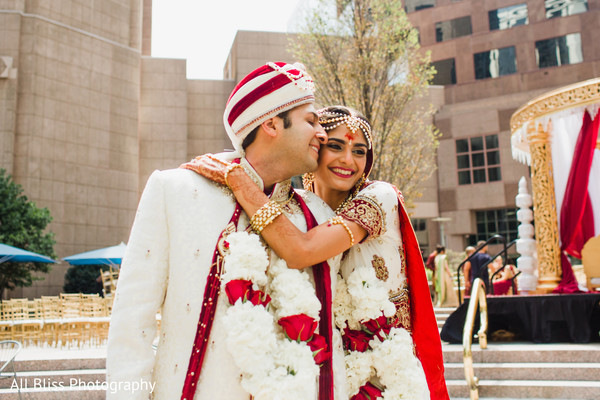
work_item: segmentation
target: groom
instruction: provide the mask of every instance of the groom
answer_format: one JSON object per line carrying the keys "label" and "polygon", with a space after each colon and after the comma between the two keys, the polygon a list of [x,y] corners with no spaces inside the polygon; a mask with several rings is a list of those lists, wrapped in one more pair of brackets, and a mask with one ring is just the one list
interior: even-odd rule
{"label": "groom", "polygon": [[[225,345],[227,329],[222,320],[228,299],[220,291],[217,241],[226,227],[232,224],[241,232],[250,224],[248,218],[239,208],[230,190],[195,173],[192,161],[184,168],[155,172],[150,177],[141,198],[121,270],[110,325],[107,360],[107,399],[148,399],[150,392],[155,399],[247,400],[252,396],[240,385],[240,372]],[[282,203],[289,199],[291,191],[290,177],[316,169],[320,141],[327,139],[315,113],[313,81],[300,65],[281,63],[267,63],[248,74],[234,89],[226,105],[224,123],[236,152],[216,155],[228,161],[241,157],[240,163],[273,200]],[[333,355],[320,367],[319,400],[347,399],[344,387],[345,375],[341,350],[332,345],[331,284],[339,267],[339,258],[310,271],[317,296],[322,303],[318,332],[325,336]],[[306,231],[308,223],[321,223],[333,215],[332,211],[311,192],[303,198],[296,197],[285,206],[286,214],[300,228]],[[156,334],[156,312],[161,315],[157,354],[152,347]],[[334,375],[333,364],[342,366]]]}

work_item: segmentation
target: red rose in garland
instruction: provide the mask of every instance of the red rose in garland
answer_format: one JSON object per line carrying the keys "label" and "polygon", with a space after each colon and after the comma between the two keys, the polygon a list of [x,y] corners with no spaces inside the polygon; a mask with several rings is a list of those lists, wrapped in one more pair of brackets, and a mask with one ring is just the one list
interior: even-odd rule
{"label": "red rose in garland", "polygon": [[327,360],[331,357],[331,352],[327,351],[328,348],[325,337],[319,334],[314,334],[312,340],[309,341],[308,344],[312,351],[315,363],[320,364]]}
{"label": "red rose in garland", "polygon": [[373,336],[366,332],[358,330],[345,329],[342,336],[344,348],[351,351],[356,351],[363,352],[369,349],[369,342]]}
{"label": "red rose in garland", "polygon": [[358,393],[351,398],[351,400],[374,400],[382,397],[382,392],[380,389],[368,382],[360,388]]}
{"label": "red rose in garland", "polygon": [[374,335],[378,337],[379,339],[384,340],[390,331],[393,326],[388,323],[388,319],[382,315],[376,319],[370,320],[363,323],[364,327],[370,332]]}
{"label": "red rose in garland", "polygon": [[258,290],[254,291],[253,289],[250,295],[249,294],[248,300],[254,305],[261,305],[265,307],[268,305],[271,300],[271,297],[267,294],[262,291]]}
{"label": "red rose in garland", "polygon": [[232,280],[225,285],[225,290],[229,300],[230,304],[234,305],[236,301],[241,298],[244,303],[248,299],[253,292],[252,286],[252,282],[248,280]]}
{"label": "red rose in garland", "polygon": [[297,314],[279,319],[278,323],[282,327],[288,338],[295,341],[308,341],[312,336],[317,327],[317,321],[305,314]]}

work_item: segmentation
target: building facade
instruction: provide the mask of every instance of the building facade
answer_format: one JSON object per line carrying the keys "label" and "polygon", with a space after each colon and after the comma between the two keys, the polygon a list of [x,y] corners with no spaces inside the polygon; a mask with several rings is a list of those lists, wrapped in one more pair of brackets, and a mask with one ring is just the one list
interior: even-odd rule
{"label": "building facade", "polygon": [[[152,0],[109,0],[95,3],[82,0],[0,0],[0,163],[38,206],[49,208],[54,219],[49,228],[55,233],[58,258],[127,241],[139,197],[149,175],[156,169],[173,168],[199,154],[231,148],[221,120],[227,97],[239,79],[257,66],[271,60],[295,61],[287,51],[289,36],[284,33],[239,31],[224,66],[223,80],[187,80],[185,60],[153,58],[150,53]],[[600,45],[593,38],[600,28],[600,1],[503,0],[406,0],[406,7],[410,21],[419,29],[423,51],[430,50],[438,73],[429,97],[438,109],[434,122],[442,133],[436,174],[423,186],[424,194],[413,211],[415,228],[426,253],[439,243],[460,252],[468,242],[495,233],[516,234],[515,199],[519,177],[529,175],[527,168],[511,159],[509,117],[521,105],[544,91],[600,75]],[[18,288],[7,296],[32,298],[61,292],[68,264],[62,262],[30,288]]]}
{"label": "building facade", "polygon": [[433,83],[444,87],[444,102],[435,116],[435,124],[442,134],[438,155],[437,190],[440,217],[447,220],[444,224],[446,246],[456,251],[470,244],[498,233],[512,240],[517,234],[515,198],[519,179],[524,176],[529,180],[529,169],[512,159],[510,141],[510,118],[514,111],[534,97],[555,88],[600,76],[600,43],[595,39],[600,31],[600,0],[406,0],[406,9],[411,22],[419,31],[422,50],[431,52],[432,61],[438,72]]}

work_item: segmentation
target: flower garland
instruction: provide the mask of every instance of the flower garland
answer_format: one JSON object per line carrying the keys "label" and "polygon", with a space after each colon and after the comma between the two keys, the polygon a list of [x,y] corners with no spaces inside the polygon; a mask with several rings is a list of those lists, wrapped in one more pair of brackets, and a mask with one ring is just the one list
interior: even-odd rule
{"label": "flower garland", "polygon": [[337,285],[334,307],[335,324],[343,332],[342,336],[346,353],[345,359],[348,390],[352,400],[372,400],[377,398],[390,399],[424,399],[428,393],[425,376],[418,360],[413,352],[413,345],[411,336],[405,329],[393,326],[388,323],[388,319],[396,313],[395,305],[388,299],[387,291],[382,283],[376,276],[372,267],[358,267],[351,273],[346,282],[339,277]]}
{"label": "flower garland", "polygon": [[230,304],[224,317],[224,322],[228,329],[226,341],[228,349],[242,373],[241,386],[257,400],[270,399],[292,400],[315,398],[319,371],[319,364],[330,357],[324,337],[316,333],[321,305],[307,274],[299,270],[289,269],[284,261],[279,259],[270,266],[268,256],[257,235],[244,232],[236,232],[228,235],[225,244],[229,252],[225,257],[225,272],[222,276],[222,289],[226,292]]}

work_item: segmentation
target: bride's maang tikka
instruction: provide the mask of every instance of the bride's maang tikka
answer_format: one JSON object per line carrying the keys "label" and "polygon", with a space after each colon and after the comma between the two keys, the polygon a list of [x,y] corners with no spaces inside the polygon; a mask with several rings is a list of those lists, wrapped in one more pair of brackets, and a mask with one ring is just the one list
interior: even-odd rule
{"label": "bride's maang tikka", "polygon": [[371,149],[372,145],[372,137],[370,125],[363,119],[352,115],[337,113],[327,113],[327,117],[323,114],[319,114],[319,122],[325,131],[333,130],[339,126],[345,124],[354,135],[360,129],[364,135],[368,144],[368,148]]}

